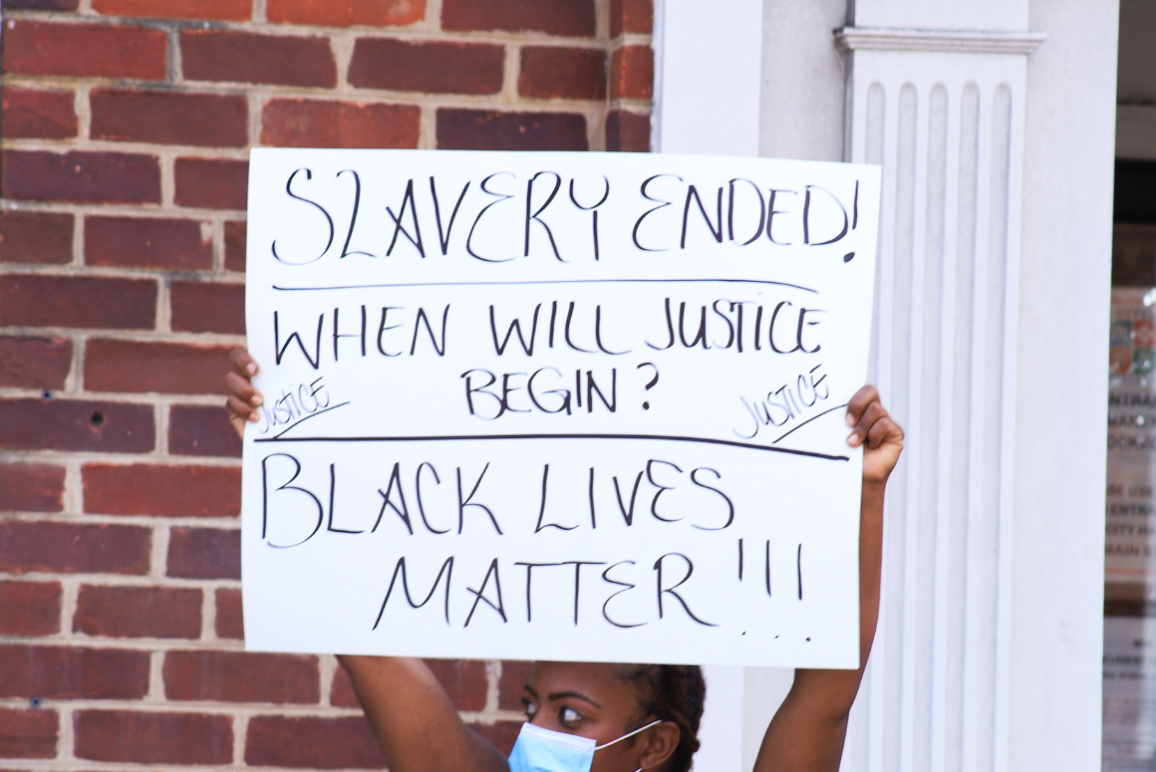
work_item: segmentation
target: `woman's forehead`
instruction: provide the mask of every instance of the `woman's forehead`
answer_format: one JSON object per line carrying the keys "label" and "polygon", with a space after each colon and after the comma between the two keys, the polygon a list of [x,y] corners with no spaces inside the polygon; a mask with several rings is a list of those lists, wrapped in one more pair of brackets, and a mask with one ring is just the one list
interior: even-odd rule
{"label": "woman's forehead", "polygon": [[621,666],[604,663],[551,662],[541,661],[534,664],[527,685],[542,699],[547,699],[549,694],[565,692],[578,692],[586,694],[597,701],[625,698],[636,699],[635,687],[620,677]]}

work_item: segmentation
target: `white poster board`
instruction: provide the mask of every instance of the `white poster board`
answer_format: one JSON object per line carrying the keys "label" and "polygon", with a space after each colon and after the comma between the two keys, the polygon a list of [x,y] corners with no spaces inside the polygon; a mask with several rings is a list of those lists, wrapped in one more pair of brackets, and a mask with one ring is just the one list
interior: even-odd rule
{"label": "white poster board", "polygon": [[847,447],[843,406],[866,378],[880,179],[877,166],[658,155],[258,149],[250,161],[247,298],[248,347],[263,368],[255,383],[267,397],[260,424],[249,425],[244,443],[243,561],[246,643],[255,650],[491,658],[858,667],[858,526],[862,454]]}

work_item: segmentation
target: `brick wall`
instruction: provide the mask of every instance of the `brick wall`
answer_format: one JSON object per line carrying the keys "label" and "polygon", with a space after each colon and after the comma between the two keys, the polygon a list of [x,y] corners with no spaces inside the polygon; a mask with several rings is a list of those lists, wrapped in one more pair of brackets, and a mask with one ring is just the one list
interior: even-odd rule
{"label": "brick wall", "polygon": [[[652,73],[650,0],[3,0],[2,159],[0,177],[0,769],[113,770],[131,762],[166,767],[372,768],[382,764],[348,682],[332,657],[243,653],[239,571],[239,443],[225,422],[220,393],[228,349],[242,341],[247,149],[256,145],[431,148],[647,150]],[[513,744],[524,663],[434,662],[465,718],[502,746]]]}

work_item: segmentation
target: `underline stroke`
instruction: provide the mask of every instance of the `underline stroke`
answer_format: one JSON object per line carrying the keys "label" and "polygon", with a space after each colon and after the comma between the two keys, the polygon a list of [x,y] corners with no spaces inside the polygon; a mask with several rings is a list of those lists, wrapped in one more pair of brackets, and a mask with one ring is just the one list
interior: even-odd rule
{"label": "underline stroke", "polygon": [[811,422],[827,414],[848,406],[846,402],[845,404],[835,406],[812,417],[803,422],[781,435],[772,442],[777,443],[798,429],[802,428]]}
{"label": "underline stroke", "polygon": [[273,290],[283,292],[296,292],[329,291],[359,289],[430,287],[471,286],[507,286],[530,285],[583,284],[645,283],[723,283],[769,285],[791,288],[814,294],[820,294],[818,290],[790,283],[767,280],[714,278],[715,279],[656,279],[636,278],[630,279],[550,280],[455,282],[390,283],[355,285],[341,285],[318,287],[291,287],[272,285]]}
{"label": "underline stroke", "polygon": [[344,406],[351,404],[351,400],[325,408],[300,419],[289,426],[273,437],[273,439],[278,439],[291,430],[305,421],[309,419]]}
{"label": "underline stroke", "polygon": [[409,442],[442,441],[510,440],[572,440],[591,439],[667,441],[712,444],[769,452],[789,454],[834,461],[850,461],[849,457],[796,449],[775,447],[718,439],[678,436],[632,434],[509,434],[505,435],[410,436],[390,437],[381,436],[359,437],[302,437],[286,438],[281,436],[255,439],[258,443],[344,442]]}

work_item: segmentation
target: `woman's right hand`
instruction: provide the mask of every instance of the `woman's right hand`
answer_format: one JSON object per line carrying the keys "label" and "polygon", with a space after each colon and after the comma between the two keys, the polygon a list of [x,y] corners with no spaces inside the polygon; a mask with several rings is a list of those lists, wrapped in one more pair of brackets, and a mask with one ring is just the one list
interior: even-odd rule
{"label": "woman's right hand", "polygon": [[226,405],[231,423],[239,435],[243,436],[246,421],[257,423],[260,419],[258,409],[263,403],[263,396],[252,386],[251,379],[258,371],[258,366],[245,348],[239,347],[231,352],[230,357],[233,369],[225,375],[225,379],[228,396]]}

